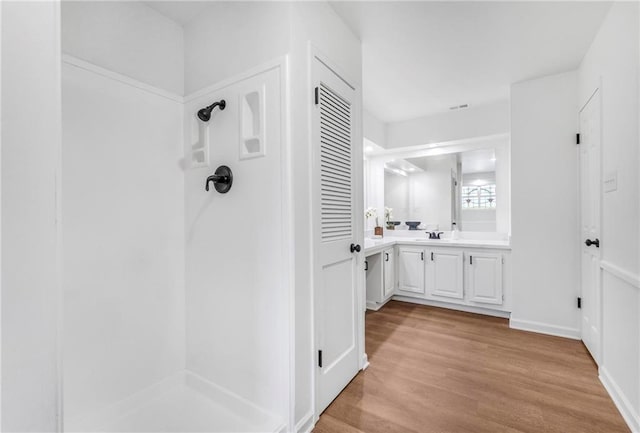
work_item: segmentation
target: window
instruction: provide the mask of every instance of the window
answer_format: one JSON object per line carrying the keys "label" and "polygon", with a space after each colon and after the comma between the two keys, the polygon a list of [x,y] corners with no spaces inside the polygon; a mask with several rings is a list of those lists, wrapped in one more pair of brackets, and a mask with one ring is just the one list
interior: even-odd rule
{"label": "window", "polygon": [[476,186],[462,186],[462,209],[495,209],[496,205],[496,199],[495,184],[490,185]]}

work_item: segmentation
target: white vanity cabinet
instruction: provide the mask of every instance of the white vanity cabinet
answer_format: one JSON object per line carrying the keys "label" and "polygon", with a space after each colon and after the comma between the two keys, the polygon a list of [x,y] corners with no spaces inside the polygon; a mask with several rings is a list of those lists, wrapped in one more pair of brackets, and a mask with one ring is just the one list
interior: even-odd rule
{"label": "white vanity cabinet", "polygon": [[464,299],[463,270],[463,251],[452,249],[433,249],[429,251],[429,259],[426,266],[426,293],[435,297],[439,297],[459,299]]}
{"label": "white vanity cabinet", "polygon": [[395,249],[393,246],[377,252],[367,255],[365,261],[366,285],[366,304],[368,309],[377,310],[395,293],[395,276],[396,272],[395,267],[396,262],[394,253]]}
{"label": "white vanity cabinet", "polygon": [[385,300],[391,296],[394,292],[395,286],[395,259],[394,248],[392,247],[387,249],[382,252],[383,268],[383,299]]}
{"label": "white vanity cabinet", "polygon": [[508,247],[480,245],[476,242],[472,245],[425,244],[395,240],[378,246],[370,247],[366,254],[366,305],[368,309],[378,310],[392,297],[399,300],[481,313],[501,315],[510,312],[510,251]]}
{"label": "white vanity cabinet", "polygon": [[499,305],[503,303],[503,255],[498,253],[475,251],[471,251],[466,254],[465,267],[465,278],[468,291],[468,298],[470,302]]}
{"label": "white vanity cabinet", "polygon": [[421,247],[399,245],[398,247],[398,262],[397,266],[398,276],[398,294],[410,296],[423,296],[425,292],[425,249]]}
{"label": "white vanity cabinet", "polygon": [[427,245],[423,246],[398,243],[396,268],[398,283],[395,295],[401,300],[439,306],[445,306],[477,312],[493,314],[497,311],[510,312],[510,304],[505,292],[510,280],[510,270],[505,261],[510,255],[508,249],[504,249],[472,246],[437,246]]}

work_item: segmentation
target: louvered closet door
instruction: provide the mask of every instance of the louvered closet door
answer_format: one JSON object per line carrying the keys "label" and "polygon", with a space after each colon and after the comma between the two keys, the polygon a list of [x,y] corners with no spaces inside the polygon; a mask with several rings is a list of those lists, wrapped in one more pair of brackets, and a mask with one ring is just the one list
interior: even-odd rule
{"label": "louvered closet door", "polygon": [[315,89],[313,113],[314,202],[314,240],[316,256],[315,271],[315,318],[317,358],[317,413],[321,413],[357,373],[359,368],[358,353],[357,265],[359,253],[350,251],[351,244],[357,244],[355,206],[354,166],[355,154],[354,137],[354,90],[318,60],[314,67]]}

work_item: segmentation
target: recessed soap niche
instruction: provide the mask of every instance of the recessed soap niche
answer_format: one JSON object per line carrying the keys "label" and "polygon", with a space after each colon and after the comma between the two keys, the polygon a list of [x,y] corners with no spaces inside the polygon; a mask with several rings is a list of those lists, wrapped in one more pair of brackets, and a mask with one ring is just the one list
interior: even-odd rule
{"label": "recessed soap niche", "polygon": [[265,156],[266,152],[265,133],[265,89],[263,85],[261,88],[240,95],[239,106],[240,111],[239,115],[240,121],[240,140],[239,144],[240,148],[239,156],[241,160]]}
{"label": "recessed soap niche", "polygon": [[192,131],[191,135],[192,139],[191,148],[191,168],[209,167],[209,140],[210,128],[209,124],[201,121],[194,115],[192,121]]}

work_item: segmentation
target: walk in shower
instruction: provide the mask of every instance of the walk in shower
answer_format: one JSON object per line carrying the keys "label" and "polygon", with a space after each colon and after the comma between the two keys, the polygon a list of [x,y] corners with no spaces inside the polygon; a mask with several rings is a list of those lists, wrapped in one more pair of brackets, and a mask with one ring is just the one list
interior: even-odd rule
{"label": "walk in shower", "polygon": [[193,76],[206,77],[206,73],[185,69],[185,55],[189,52],[189,66],[218,55],[220,64],[229,59],[204,43],[202,34],[217,17],[216,11],[203,12],[189,28],[166,18],[143,2],[64,2],[62,8],[63,83],[62,200],[62,236],[63,294],[62,367],[63,423],[65,431],[277,432],[287,428],[289,416],[290,288],[286,242],[287,207],[284,185],[283,64],[277,61],[263,67],[213,80],[185,95],[184,89],[193,87]]}

